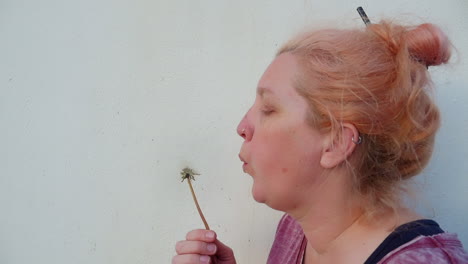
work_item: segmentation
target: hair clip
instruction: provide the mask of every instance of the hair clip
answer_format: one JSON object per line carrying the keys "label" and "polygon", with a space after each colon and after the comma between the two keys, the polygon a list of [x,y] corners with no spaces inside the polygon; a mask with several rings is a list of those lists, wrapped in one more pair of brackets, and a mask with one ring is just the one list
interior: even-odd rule
{"label": "hair clip", "polygon": [[358,7],[357,10],[362,19],[366,26],[370,25],[371,23],[367,15],[362,7]]}

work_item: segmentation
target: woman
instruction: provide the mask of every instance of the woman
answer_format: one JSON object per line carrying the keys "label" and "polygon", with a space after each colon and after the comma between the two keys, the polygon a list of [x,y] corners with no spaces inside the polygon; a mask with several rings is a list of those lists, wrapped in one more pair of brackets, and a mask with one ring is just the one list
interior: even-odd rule
{"label": "woman", "polygon": [[[297,36],[280,49],[276,57],[259,81],[256,100],[238,126],[237,132],[244,140],[240,153],[244,171],[253,177],[252,193],[255,200],[286,213],[280,221],[268,263],[294,264],[301,263],[468,263],[468,257],[456,235],[446,233],[432,220],[425,219],[403,205],[401,199],[406,181],[416,175],[428,164],[433,148],[435,135],[440,123],[439,111],[430,95],[430,80],[427,68],[446,63],[450,57],[450,42],[441,30],[432,24],[424,24],[417,27],[406,27],[387,22],[382,22],[357,30],[328,29],[310,32]],[[178,242],[173,263],[236,263],[232,250],[217,240],[214,231],[196,230],[188,233],[185,241]]]}

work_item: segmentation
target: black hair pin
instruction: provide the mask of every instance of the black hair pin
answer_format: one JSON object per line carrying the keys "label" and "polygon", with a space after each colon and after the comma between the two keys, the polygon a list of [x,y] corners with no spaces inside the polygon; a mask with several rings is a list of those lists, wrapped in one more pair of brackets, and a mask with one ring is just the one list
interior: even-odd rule
{"label": "black hair pin", "polygon": [[362,7],[361,6],[357,8],[357,11],[361,17],[366,26],[370,25],[371,23],[367,15]]}

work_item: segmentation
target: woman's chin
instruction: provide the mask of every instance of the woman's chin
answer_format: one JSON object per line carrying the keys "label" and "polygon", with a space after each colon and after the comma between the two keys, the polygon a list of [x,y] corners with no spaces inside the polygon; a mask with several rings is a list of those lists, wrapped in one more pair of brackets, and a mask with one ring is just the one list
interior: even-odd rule
{"label": "woman's chin", "polygon": [[270,196],[267,196],[265,191],[260,188],[256,187],[255,183],[252,188],[252,194],[253,198],[256,202],[264,204],[269,207],[275,210],[286,212],[287,211],[285,211],[288,205],[288,201],[284,199],[278,199],[278,197],[275,197],[271,196],[272,193],[270,192]]}
{"label": "woman's chin", "polygon": [[259,203],[265,203],[266,200],[264,195],[257,187],[256,189],[255,183],[252,187],[252,195],[255,201]]}

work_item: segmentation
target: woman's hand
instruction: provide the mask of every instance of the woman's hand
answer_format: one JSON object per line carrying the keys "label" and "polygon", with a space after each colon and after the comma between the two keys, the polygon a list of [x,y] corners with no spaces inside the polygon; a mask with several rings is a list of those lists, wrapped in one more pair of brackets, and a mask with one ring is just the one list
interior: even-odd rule
{"label": "woman's hand", "polygon": [[177,255],[173,257],[172,264],[208,264],[206,263],[215,264],[236,264],[236,263],[232,249],[217,240],[215,231],[198,229],[189,232],[186,236],[186,240],[177,242],[175,247]]}

